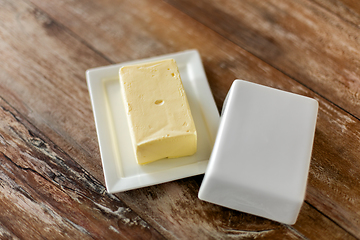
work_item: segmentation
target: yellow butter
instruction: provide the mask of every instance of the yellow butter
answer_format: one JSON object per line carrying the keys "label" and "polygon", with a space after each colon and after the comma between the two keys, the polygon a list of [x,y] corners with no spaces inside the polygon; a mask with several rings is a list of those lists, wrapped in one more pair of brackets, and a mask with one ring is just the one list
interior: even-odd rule
{"label": "yellow butter", "polygon": [[126,111],[136,158],[138,164],[146,164],[164,158],[173,158],[191,155],[195,153],[197,149],[197,135],[194,123],[176,62],[172,59],[129,66],[122,67],[119,72],[121,89]]}

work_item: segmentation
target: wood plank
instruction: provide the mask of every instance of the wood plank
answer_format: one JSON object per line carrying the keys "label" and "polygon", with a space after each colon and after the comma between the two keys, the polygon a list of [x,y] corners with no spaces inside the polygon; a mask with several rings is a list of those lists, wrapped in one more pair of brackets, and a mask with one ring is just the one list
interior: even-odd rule
{"label": "wood plank", "polygon": [[[138,211],[142,211],[151,216],[155,216],[162,212],[171,212],[171,215],[165,218],[158,218],[156,223],[168,229],[172,229],[173,223],[182,227],[175,229],[176,236],[184,236],[183,231],[188,231],[188,225],[204,225],[204,222],[210,222],[213,226],[210,225],[205,228],[192,229],[193,235],[187,234],[187,237],[203,235],[208,234],[216,239],[228,239],[238,237],[248,239],[290,239],[294,238],[305,239],[321,239],[325,240],[332,239],[358,239],[346,232],[308,204],[304,202],[297,222],[294,226],[281,225],[271,221],[251,215],[231,210],[201,201],[197,198],[197,194],[202,177],[202,175],[194,178],[184,179],[179,181],[137,190],[129,192],[126,196],[128,203],[132,199],[136,198],[143,202],[147,202],[149,204],[139,207],[135,201],[130,207]],[[191,218],[187,217],[191,214]],[[286,231],[287,228],[290,232]]]}
{"label": "wood plank", "polygon": [[[3,236],[18,237],[22,239],[38,239],[42,237],[53,238],[88,239],[118,238],[161,239],[162,236],[114,196],[106,194],[104,186],[63,152],[76,153],[76,159],[93,172],[102,172],[97,145],[94,124],[82,126],[81,121],[88,118],[93,121],[91,108],[89,104],[88,93],[84,79],[84,68],[88,68],[95,60],[96,64],[108,62],[80,43],[31,5],[22,1],[2,1],[0,9],[1,22],[0,27],[0,51],[2,65],[0,69],[1,93],[25,115],[19,115],[1,99],[1,121],[1,180],[2,193],[0,203],[5,210],[0,215]],[[61,149],[40,133],[39,128],[63,145]],[[86,146],[94,148],[94,153],[79,146],[79,142],[88,142]],[[94,136],[92,141],[83,131],[91,131]],[[25,121],[26,117],[36,124],[37,129]],[[66,137],[70,132],[74,138]],[[87,107],[82,107],[85,102]]]}
{"label": "wood plank", "polygon": [[[86,168],[101,173],[102,171],[95,129],[88,91],[84,78],[84,72],[87,68],[109,64],[105,59],[97,55],[90,49],[78,41],[45,14],[34,7],[22,1],[1,1],[0,12],[1,19],[0,28],[0,57],[2,64],[0,71],[1,82],[0,93],[6,100],[53,140],[65,151],[76,158]],[[94,165],[91,161],[98,161]],[[82,124],[86,121],[90,124]]]}
{"label": "wood plank", "polygon": [[325,8],[327,10],[335,14],[346,21],[355,25],[360,28],[360,5],[358,1],[356,0],[311,0],[314,2]]}
{"label": "wood plank", "polygon": [[[324,217],[322,213],[318,211],[314,211],[313,207],[308,204],[304,204],[302,207],[297,221],[293,227],[299,232],[301,233],[309,239],[321,239],[325,240],[332,239],[344,239],[342,240],[349,239],[347,240],[354,239],[359,239],[349,234],[344,234],[341,227],[333,223],[332,219]],[[318,230],[321,229],[321,231]]]}
{"label": "wood plank", "polygon": [[[310,185],[317,191],[311,195],[317,197],[318,192],[322,192],[329,197],[329,202],[344,209],[342,215],[349,213],[358,208],[356,189],[348,196],[357,202],[350,202],[338,192],[334,190],[335,184],[333,180],[337,176],[325,169],[327,162],[335,161],[339,166],[339,174],[346,176],[349,168],[359,173],[357,151],[346,148],[347,144],[354,143],[358,136],[358,129],[350,130],[359,122],[337,108],[286,76],[235,45],[225,40],[202,25],[195,22],[174,9],[157,1],[143,1],[135,3],[128,1],[117,2],[105,1],[94,1],[90,4],[78,0],[76,6],[63,1],[49,2],[32,0],[34,3],[50,15],[56,21],[67,27],[78,36],[113,62],[118,62],[191,48],[198,48],[202,54],[211,87],[219,108],[233,79],[238,78],[244,78],[252,81],[317,98],[321,104],[315,148],[319,148],[319,154],[314,158],[310,176]],[[218,227],[224,225],[231,229],[236,228],[224,220],[229,218],[225,213],[221,215],[218,207],[198,202],[195,191],[188,190],[195,184],[191,178],[186,180],[169,183],[119,194],[117,195],[149,222],[160,230],[166,237],[179,236],[186,236],[190,237],[200,233],[219,234],[216,236],[229,236],[230,231],[221,231]],[[343,237],[349,235],[331,222],[322,217],[307,229],[310,233],[309,238],[317,231],[325,238],[333,235],[328,229],[338,229]],[[321,155],[328,150],[342,145],[353,159],[346,159],[338,153],[331,155]],[[339,185],[347,185],[356,180],[354,176],[341,178]],[[318,144],[328,139],[334,139],[343,135],[341,145],[336,141],[331,141],[326,145]],[[359,216],[356,213],[349,230],[355,232],[356,222]],[[205,208],[210,208],[213,221],[209,224]],[[258,228],[264,223],[256,219],[253,224]],[[195,205],[197,210],[192,208],[184,210],[182,206]],[[323,211],[331,217],[336,217],[333,211]],[[244,218],[241,213],[231,212],[239,218]],[[165,28],[163,24],[171,21],[171,26]],[[319,172],[316,166],[324,167]],[[214,219],[215,214],[222,220]],[[189,214],[193,220],[189,224]]]}
{"label": "wood plank", "polygon": [[360,118],[360,69],[358,68],[360,56],[360,40],[357,36],[359,28],[345,21],[318,5],[306,0],[298,1],[275,0],[269,1],[239,1],[235,0],[227,1],[192,1],[188,0],[176,1],[169,0],[168,2],[195,19],[208,26],[235,43],[286,74],[357,117]]}
{"label": "wood plank", "polygon": [[[86,1],[68,2],[58,1],[54,2],[32,1],[49,13],[46,14],[33,6],[20,1],[13,2],[7,1],[3,14],[10,10],[10,32],[8,27],[0,28],[3,42],[0,49],[8,54],[0,57],[5,60],[5,56],[18,64],[2,66],[1,71],[3,82],[0,94],[63,150],[67,152],[90,173],[103,182],[94,126],[83,74],[87,68],[106,64],[121,61],[198,47],[202,55],[211,86],[219,108],[233,79],[239,77],[278,88],[313,96],[311,92],[276,70],[220,36],[171,7],[159,1],[143,1],[139,4],[132,1],[115,2],[111,1],[94,1],[90,3]],[[193,177],[183,180],[123,193],[117,195],[122,199],[146,221],[157,228],[167,238],[188,238],[200,235],[207,239],[214,235],[220,238],[246,236],[265,238],[269,236],[286,239],[305,238],[296,229],[269,221],[201,202],[196,197],[198,184]],[[324,237],[332,237],[331,233],[326,229],[338,229],[342,236],[350,236],[321,215],[311,228],[322,233]],[[333,127],[337,130],[344,126],[336,122],[318,126],[320,133],[327,127]],[[61,84],[73,86],[77,91],[71,89],[61,88]],[[332,107],[326,111],[334,114],[338,108]],[[163,24],[171,21],[171,26],[165,29]],[[39,50],[39,44],[49,46]],[[15,41],[27,37],[28,41]],[[33,62],[36,66],[40,70],[33,70]],[[316,160],[321,167],[322,158]],[[15,71],[22,65],[21,72]],[[70,100],[72,94],[76,101]],[[348,115],[341,112],[340,117]],[[63,115],[60,121],[58,115]],[[321,102],[327,102],[320,98]],[[332,159],[340,157],[336,155]]]}
{"label": "wood plank", "polygon": [[0,97],[0,140],[1,144],[0,155],[0,203],[2,210],[0,215],[1,233],[5,236],[23,239],[107,239],[111,238],[134,239],[161,239],[162,236],[124,204],[114,196],[106,193],[105,187],[50,141],[5,102]]}

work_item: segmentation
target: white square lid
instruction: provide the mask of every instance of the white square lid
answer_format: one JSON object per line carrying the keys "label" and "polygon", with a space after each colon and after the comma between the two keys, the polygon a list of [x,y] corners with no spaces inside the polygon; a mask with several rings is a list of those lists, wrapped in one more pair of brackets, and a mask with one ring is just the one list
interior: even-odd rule
{"label": "white square lid", "polygon": [[313,143],[318,107],[318,102],[314,99],[241,80],[234,80],[225,101],[220,125],[215,143],[205,175],[199,191],[199,198],[206,201],[230,208],[290,224],[294,224],[304,199]]}

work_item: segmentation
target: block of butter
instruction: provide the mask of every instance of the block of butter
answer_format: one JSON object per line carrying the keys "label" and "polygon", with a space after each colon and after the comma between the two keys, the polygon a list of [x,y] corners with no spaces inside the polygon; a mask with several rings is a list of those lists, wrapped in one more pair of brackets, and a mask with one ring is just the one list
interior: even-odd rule
{"label": "block of butter", "polygon": [[197,134],[189,105],[175,60],[170,59],[153,62],[122,67],[119,72],[121,89],[127,115],[128,122],[137,163],[141,165],[165,158],[174,158],[186,156],[194,154],[197,149]]}

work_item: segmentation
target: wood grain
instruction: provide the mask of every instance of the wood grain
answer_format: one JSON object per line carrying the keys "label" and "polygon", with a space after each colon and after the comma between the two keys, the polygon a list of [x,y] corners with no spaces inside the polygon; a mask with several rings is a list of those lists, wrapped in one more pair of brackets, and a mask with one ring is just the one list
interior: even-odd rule
{"label": "wood grain", "polygon": [[[1,2],[0,17],[0,58],[4,63],[0,68],[0,96],[12,105],[1,104],[19,119],[15,129],[23,129],[13,136],[11,130],[2,133],[4,141],[17,142],[11,151],[2,152],[4,178],[9,177],[5,185],[9,193],[4,195],[4,205],[17,201],[10,213],[1,220],[3,232],[21,238],[24,234],[20,225],[26,223],[34,237],[61,231],[75,238],[89,237],[98,238],[119,234],[129,238],[144,237],[179,239],[331,239],[352,239],[359,236],[359,189],[357,185],[359,173],[359,128],[358,120],[306,87],[240,47],[172,6],[158,0],[138,1],[66,1],[10,0]],[[201,176],[181,180],[117,194],[123,202],[104,192],[102,171],[92,113],[85,82],[84,72],[88,68],[188,49],[197,48],[201,53],[211,88],[219,109],[233,80],[239,78],[316,98],[321,103],[306,201],[303,207],[297,223],[292,227],[199,201],[197,197]],[[30,222],[23,218],[23,203],[18,199],[28,199],[28,195],[42,204],[35,209],[51,209],[36,221]],[[27,144],[33,138],[42,140],[36,146]],[[25,189],[25,193],[15,189],[15,183]],[[5,118],[4,126],[12,119]],[[44,218],[50,227],[45,229]],[[21,153],[26,156],[25,161],[20,157]],[[32,220],[37,216],[29,214]],[[31,134],[25,129],[32,129]],[[49,192],[57,193],[49,196]]]}
{"label": "wood grain", "polygon": [[84,77],[84,71],[89,68],[110,63],[74,37],[71,33],[55,22],[44,13],[31,4],[23,1],[1,1],[0,16],[3,20],[0,24],[0,57],[2,64],[0,68],[0,95],[27,119],[39,129],[62,149],[84,167],[94,173],[98,173],[95,177],[103,182],[102,169],[96,133],[88,91]]}
{"label": "wood grain", "polygon": [[239,1],[235,0],[225,1],[191,1],[187,0],[169,1],[170,3],[194,18],[281,71],[357,117],[360,118],[360,71],[359,67],[360,51],[360,40],[358,36],[359,28],[341,19],[336,15],[326,9],[306,0],[298,1],[275,0],[269,1]]}
{"label": "wood grain", "polygon": [[11,237],[17,237],[21,239],[98,239],[117,238],[160,239],[161,235],[152,228],[129,208],[114,196],[107,193],[102,184],[95,179],[75,162],[65,153],[56,146],[25,120],[5,102],[0,98],[0,141],[2,147],[0,151],[0,186],[1,190],[0,201],[2,209],[0,216],[0,222],[3,230],[1,235]]}
{"label": "wood grain", "polygon": [[[209,29],[165,4],[154,1],[142,1],[138,3],[133,3],[129,1],[116,2],[104,1],[89,4],[77,2],[77,8],[67,2],[46,2],[33,0],[33,3],[46,12],[56,21],[65,26],[94,49],[102,54],[112,62],[118,62],[191,48],[199,49],[203,57],[205,67],[214,96],[220,108],[233,79],[240,78],[317,98],[321,104],[321,118],[327,115],[333,117],[331,121],[320,119],[317,131],[317,138],[315,146],[326,152],[334,147],[339,142],[331,142],[326,146],[316,144],[329,138],[334,139],[344,134],[348,135],[343,145],[353,142],[357,139],[358,130],[350,131],[350,126],[356,125],[357,120],[348,115],[301,85],[237,46],[221,37]],[[229,217],[225,214],[220,217],[216,206],[197,203],[196,192],[188,193],[190,187],[195,185],[192,179],[170,183],[120,194],[119,197],[167,237],[192,236],[202,233],[215,234],[219,237],[229,236],[230,231],[221,231],[219,227]],[[331,156],[320,153],[318,157],[313,159],[315,165],[323,166],[319,173],[316,168],[311,169],[310,183],[316,191],[311,194],[315,199],[319,198],[321,192],[326,193],[330,202],[342,209],[341,214],[345,215],[351,213],[358,205],[354,202],[349,201],[336,191],[335,181],[328,182],[337,177],[326,169],[327,162],[337,159],[342,175],[347,176],[348,169],[352,168],[358,171],[358,159],[350,149],[346,148],[356,160],[347,160],[338,153]],[[309,237],[317,232],[325,239],[332,235],[328,231],[330,223],[332,229],[340,229],[324,217],[318,225],[307,226],[317,230],[311,231]],[[220,223],[213,220],[209,224],[202,212],[207,212],[203,208],[210,208],[213,215],[219,216]],[[338,184],[349,185],[352,181],[356,181],[356,176],[342,178]],[[194,205],[201,210],[197,212],[191,209],[180,214],[183,205]],[[348,229],[356,235],[356,218]],[[330,210],[324,211],[327,216],[334,217],[335,213]],[[165,29],[162,24],[171,21],[171,27]],[[352,199],[358,200],[355,190],[350,194]],[[349,236],[340,230],[342,237]],[[160,192],[164,192],[160,197],[156,197]],[[190,215],[193,220],[188,224]],[[179,206],[173,203],[184,203]],[[328,129],[334,130],[329,134]],[[343,122],[343,118],[350,121]],[[141,12],[141,18],[137,15]],[[230,229],[236,228],[232,225]]]}
{"label": "wood grain", "polygon": [[330,0],[326,1],[322,0],[311,0],[314,2],[318,4],[322,7],[343,19],[344,20],[355,25],[355,26],[360,27],[360,5],[358,1],[354,0]]}
{"label": "wood grain", "polygon": [[[303,204],[302,208],[297,221],[294,226],[296,230],[309,239],[349,239],[358,239],[353,236],[348,234],[343,234],[341,227],[334,224],[333,223],[332,219],[324,217],[321,212],[315,211],[314,212],[313,207],[307,204]],[[327,229],[324,231],[319,231],[316,229]],[[311,227],[315,225],[317,227]]]}
{"label": "wood grain", "polygon": [[[159,239],[163,237],[124,204],[115,197],[106,193],[103,185],[81,167],[64,152],[75,153],[76,160],[91,170],[97,169],[101,173],[101,167],[94,124],[85,126],[80,123],[86,119],[93,121],[91,108],[89,104],[88,93],[84,79],[84,68],[89,68],[97,57],[96,64],[108,62],[94,53],[46,16],[31,5],[22,1],[1,1],[0,16],[5,19],[0,23],[1,41],[0,48],[2,65],[0,69],[1,95],[21,112],[21,116],[1,99],[1,140],[2,146],[1,153],[1,207],[7,210],[0,213],[3,236],[19,237],[21,239],[37,239],[44,237],[51,239],[94,239],[117,238]],[[61,148],[39,133],[39,129],[61,144]],[[88,147],[95,148],[93,152],[78,146],[85,141]],[[92,137],[85,133],[90,131],[88,127],[94,132]],[[25,119],[31,120],[36,127],[28,123]],[[70,133],[74,138],[66,136]],[[79,60],[80,55],[84,60]]]}

